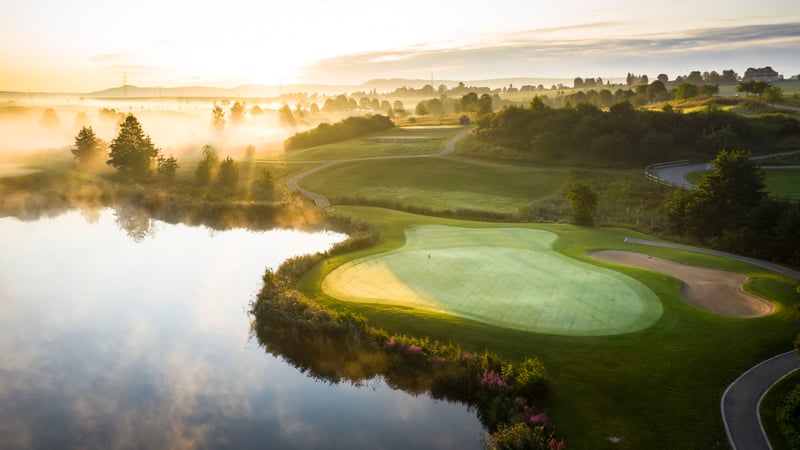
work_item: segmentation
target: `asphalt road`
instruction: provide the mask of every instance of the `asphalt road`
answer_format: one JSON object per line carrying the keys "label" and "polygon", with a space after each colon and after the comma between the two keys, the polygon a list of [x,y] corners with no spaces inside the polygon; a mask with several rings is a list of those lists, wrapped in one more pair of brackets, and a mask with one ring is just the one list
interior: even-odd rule
{"label": "asphalt road", "polygon": [[[661,181],[683,189],[694,189],[695,185],[688,182],[686,178],[689,173],[704,170],[713,170],[712,163],[702,163],[700,164],[691,164],[652,169],[651,174],[660,179]],[[795,154],[800,152],[800,150],[776,153],[766,155],[754,156],[751,159],[756,161],[775,156]],[[793,168],[797,166],[765,166],[763,167],[786,168]]]}

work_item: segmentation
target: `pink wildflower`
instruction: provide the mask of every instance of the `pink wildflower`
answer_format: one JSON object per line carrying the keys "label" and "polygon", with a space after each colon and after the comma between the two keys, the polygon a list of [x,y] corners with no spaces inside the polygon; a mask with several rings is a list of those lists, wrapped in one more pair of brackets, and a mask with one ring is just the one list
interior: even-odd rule
{"label": "pink wildflower", "polygon": [[548,417],[545,413],[541,413],[530,416],[528,420],[528,423],[533,426],[538,426],[543,425],[548,426],[550,425],[550,421]]}

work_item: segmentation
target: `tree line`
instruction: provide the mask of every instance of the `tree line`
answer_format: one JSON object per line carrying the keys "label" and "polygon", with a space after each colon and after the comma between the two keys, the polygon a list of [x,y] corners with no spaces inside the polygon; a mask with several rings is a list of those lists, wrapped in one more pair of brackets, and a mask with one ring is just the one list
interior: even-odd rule
{"label": "tree line", "polygon": [[387,130],[393,128],[395,125],[388,116],[380,115],[371,115],[362,117],[352,116],[333,124],[323,123],[313,129],[293,135],[284,142],[284,148],[287,150],[294,150],[306,148],[343,141],[375,132]]}
{"label": "tree line", "polygon": [[675,191],[663,207],[669,229],[672,233],[690,238],[713,248],[758,258],[800,266],[800,206],[797,202],[783,201],[768,198],[765,188],[763,171],[751,160],[749,152],[721,150],[713,161],[713,172],[705,176],[695,191]]}
{"label": "tree line", "polygon": [[478,120],[475,135],[486,148],[500,147],[519,159],[543,163],[585,166],[638,167],[647,163],[683,159],[710,160],[720,149],[731,148],[767,152],[777,148],[783,140],[800,132],[800,122],[792,118],[777,116],[746,118],[709,105],[705,111],[683,114],[666,107],[664,111],[636,110],[628,100],[613,104],[607,112],[590,103],[582,103],[559,109],[551,108],[539,97],[534,97],[530,107],[508,107],[482,117]]}

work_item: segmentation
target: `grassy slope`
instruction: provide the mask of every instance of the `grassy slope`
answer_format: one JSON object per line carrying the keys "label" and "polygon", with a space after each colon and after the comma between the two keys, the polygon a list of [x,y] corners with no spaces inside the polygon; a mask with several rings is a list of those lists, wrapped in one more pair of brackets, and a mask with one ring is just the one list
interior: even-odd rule
{"label": "grassy slope", "polygon": [[421,158],[419,159],[364,161],[338,165],[305,179],[300,183],[307,189],[321,193],[333,199],[344,197],[361,197],[374,200],[395,201],[410,205],[423,206],[435,209],[453,209],[464,208],[503,212],[514,212],[529,205],[532,198],[552,197],[558,194],[567,177],[567,169],[540,169],[528,167],[506,167],[446,158]]}
{"label": "grassy slope", "polygon": [[[780,198],[787,198],[796,199],[800,198],[800,169],[796,168],[771,168],[764,170],[765,176],[764,180],[767,192],[773,197]],[[704,175],[710,173],[710,171],[698,171],[688,174],[687,179],[690,183],[697,184],[701,182]]]}
{"label": "grassy slope", "polygon": [[[329,260],[314,269],[301,284],[300,288],[337,308],[345,308],[365,314],[373,324],[395,331],[457,342],[476,350],[487,348],[514,360],[532,354],[542,358],[553,379],[552,415],[571,448],[727,448],[719,410],[719,399],[724,388],[742,372],[757,362],[787,349],[799,327],[791,306],[794,302],[793,286],[778,275],[740,263],[704,255],[621,243],[624,236],[648,237],[628,230],[604,228],[592,229],[560,224],[518,226],[543,229],[557,233],[560,237],[553,248],[568,255],[603,266],[612,267],[645,283],[661,297],[665,312],[656,325],[640,332],[608,337],[567,337],[530,333],[491,326],[464,319],[382,305],[344,304],[325,297],[318,288],[321,277],[349,259],[398,248],[404,244],[403,229],[412,224],[437,224],[472,227],[506,226],[411,215],[390,210],[360,207],[341,207],[381,227],[381,241],[373,248]],[[681,262],[743,272],[754,278],[747,285],[748,291],[778,301],[776,313],[765,318],[742,320],[721,317],[695,309],[684,302],[679,295],[680,282],[666,276],[638,269],[593,262],[585,256],[586,251],[610,248],[636,250]],[[609,436],[620,436],[623,440],[616,445],[607,440]]]}
{"label": "grassy slope", "polygon": [[[453,128],[431,127],[429,132],[417,128],[409,129],[400,127],[368,135],[360,138],[304,149],[285,152],[284,158],[291,161],[337,159],[348,159],[392,155],[417,155],[438,153],[448,139],[459,132],[461,128]],[[393,138],[397,140],[407,139],[409,142],[380,142]],[[419,138],[428,138],[431,140],[419,140]]]}

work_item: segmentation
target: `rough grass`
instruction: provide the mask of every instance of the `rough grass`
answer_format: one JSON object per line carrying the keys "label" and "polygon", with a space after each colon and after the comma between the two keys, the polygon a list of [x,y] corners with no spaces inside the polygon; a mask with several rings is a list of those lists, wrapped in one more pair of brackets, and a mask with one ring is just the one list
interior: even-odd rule
{"label": "rough grass", "polygon": [[[764,171],[765,176],[764,181],[766,186],[766,190],[771,197],[779,198],[796,199],[800,198],[800,168],[765,168]],[[688,174],[686,179],[691,183],[696,185],[702,182],[702,177],[712,171],[696,171]]]}
{"label": "rough grass", "polygon": [[646,328],[657,320],[662,311],[659,299],[642,284],[617,272],[580,262],[552,250],[552,243],[558,236],[546,231],[515,228],[472,229],[427,225],[407,228],[405,245],[396,251],[358,259],[344,264],[327,276],[322,285],[327,294],[343,300],[411,307],[456,315],[495,325],[535,332],[570,335],[600,335],[625,333]]}
{"label": "rough grass", "polygon": [[[457,342],[472,350],[488,349],[515,361],[531,355],[539,357],[552,375],[551,415],[570,448],[615,449],[640,449],[644,448],[687,449],[728,448],[719,410],[719,401],[724,388],[744,371],[758,362],[789,349],[800,326],[794,307],[796,300],[793,282],[782,276],[753,266],[707,255],[622,243],[624,237],[654,238],[634,231],[608,228],[585,228],[562,224],[543,225],[515,224],[520,228],[541,229],[559,235],[552,249],[592,264],[586,253],[593,250],[610,249],[634,250],[683,263],[744,273],[752,278],[745,290],[776,302],[776,311],[769,316],[755,319],[737,319],[718,316],[690,306],[680,296],[681,283],[673,278],[645,270],[595,262],[633,277],[654,291],[662,301],[663,314],[653,326],[637,332],[611,336],[558,336],[510,329],[450,315],[389,305],[347,303],[334,300],[320,291],[321,280],[338,266],[358,258],[398,249],[405,244],[404,230],[413,225],[446,225],[470,228],[505,227],[509,225],[471,222],[412,215],[385,209],[358,207],[338,207],[380,227],[381,239],[375,247],[328,260],[313,269],[299,286],[304,292],[335,308],[351,310],[366,315],[372,324],[397,332]],[[610,436],[622,437],[616,444],[609,441]]]}

